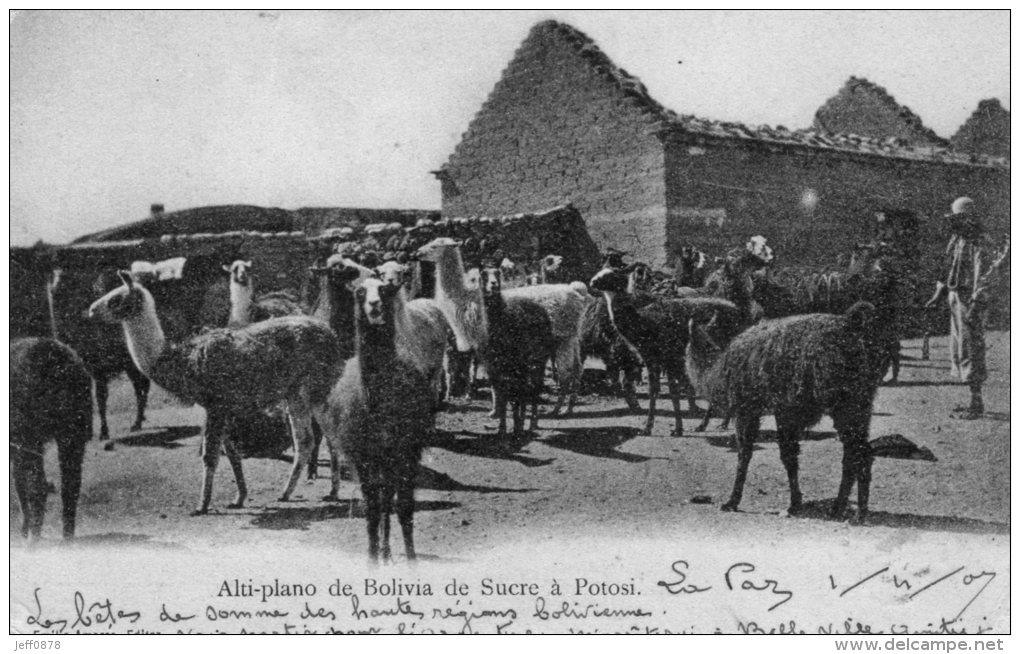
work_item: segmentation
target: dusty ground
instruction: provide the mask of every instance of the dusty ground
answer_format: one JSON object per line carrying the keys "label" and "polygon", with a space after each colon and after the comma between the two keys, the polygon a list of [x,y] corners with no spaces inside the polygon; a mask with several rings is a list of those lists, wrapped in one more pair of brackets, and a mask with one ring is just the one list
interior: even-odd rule
{"label": "dusty ground", "polygon": [[[697,419],[686,418],[684,439],[667,437],[672,422],[664,406],[652,437],[638,436],[643,417],[626,412],[620,399],[588,396],[573,419],[544,419],[532,441],[510,453],[491,447],[492,424],[482,400],[459,404],[438,419],[449,440],[426,451],[417,497],[416,532],[423,557],[464,559],[510,539],[534,542],[563,537],[667,536],[681,525],[724,534],[737,530],[794,536],[829,532],[846,526],[824,519],[823,507],[835,496],[842,450],[827,418],[807,435],[802,446],[801,480],[805,498],[813,507],[803,519],[779,518],[788,500],[785,477],[771,433],[771,418],[763,423],[763,439],[752,462],[741,514],[724,514],[717,509],[730,490],[736,461],[730,431],[692,432]],[[218,470],[211,516],[188,517],[197,502],[201,469],[199,456],[201,408],[179,406],[155,388],[144,432],[128,434],[133,405],[129,384],[124,379],[114,384],[111,406],[112,450],[93,440],[87,454],[79,520],[80,547],[97,544],[203,549],[225,546],[325,546],[356,556],[365,551],[366,541],[358,502],[351,520],[355,484],[346,481],[339,504],[319,501],[328,489],[328,466],[323,458],[323,479],[299,485],[294,502],[276,502],[290,465],[282,460],[247,459],[244,466],[251,494],[244,510],[224,509],[234,493],[233,479],[225,459]],[[919,341],[906,341],[900,383],[881,387],[875,406],[871,436],[899,433],[936,453],[938,463],[879,459],[873,469],[871,534],[897,529],[984,535],[1000,540],[1009,534],[1009,333],[989,334],[988,418],[974,421],[951,419],[949,409],[967,400],[967,388],[949,380],[945,338],[934,340],[931,361],[920,361]],[[59,500],[52,496],[44,536],[55,540],[59,532]],[[20,515],[11,489],[11,548],[20,548]],[[48,453],[47,470],[56,477],[55,452]],[[690,503],[695,496],[708,496],[710,504]]]}

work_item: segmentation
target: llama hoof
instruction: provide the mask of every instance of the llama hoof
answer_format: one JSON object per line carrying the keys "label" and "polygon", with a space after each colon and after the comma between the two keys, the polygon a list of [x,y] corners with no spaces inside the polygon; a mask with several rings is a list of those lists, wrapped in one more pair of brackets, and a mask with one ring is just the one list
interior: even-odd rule
{"label": "llama hoof", "polygon": [[737,512],[737,504],[731,501],[721,505],[721,511],[728,512]]}
{"label": "llama hoof", "polygon": [[189,515],[191,517],[203,516],[208,514],[209,512],[208,508],[200,508],[192,511]]}
{"label": "llama hoof", "polygon": [[279,497],[276,501],[279,502],[283,503],[290,502],[290,499],[288,495],[284,495]]}
{"label": "llama hoof", "polygon": [[101,429],[99,440],[102,441],[109,440],[110,437],[108,429],[104,427],[104,428]]}
{"label": "llama hoof", "polygon": [[786,515],[789,517],[795,517],[801,514],[803,510],[802,505],[791,505],[787,510]]}
{"label": "llama hoof", "polygon": [[226,504],[226,508],[231,509],[238,509],[243,508],[243,501],[236,501],[238,502],[233,502],[227,505]]}
{"label": "llama hoof", "polygon": [[866,520],[866,513],[858,511],[849,519],[849,524],[853,526],[860,526],[865,524]]}
{"label": "llama hoof", "polygon": [[139,431],[143,429],[143,425],[140,421],[135,423],[129,428],[129,432],[135,432]]}

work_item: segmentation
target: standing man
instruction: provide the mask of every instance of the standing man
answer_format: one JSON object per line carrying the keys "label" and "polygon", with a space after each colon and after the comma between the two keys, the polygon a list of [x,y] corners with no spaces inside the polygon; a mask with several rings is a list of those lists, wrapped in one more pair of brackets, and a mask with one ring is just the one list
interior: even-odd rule
{"label": "standing man", "polygon": [[950,310],[950,342],[951,372],[969,385],[971,396],[970,405],[956,408],[957,417],[968,419],[980,418],[984,412],[982,386],[987,376],[985,356],[984,322],[987,303],[986,292],[991,280],[1008,253],[1008,249],[994,261],[983,226],[974,209],[974,203],[970,198],[962,197],[953,202],[949,216],[951,236],[946,249],[948,270],[945,282],[939,281],[934,295],[925,306],[930,308],[945,294]]}

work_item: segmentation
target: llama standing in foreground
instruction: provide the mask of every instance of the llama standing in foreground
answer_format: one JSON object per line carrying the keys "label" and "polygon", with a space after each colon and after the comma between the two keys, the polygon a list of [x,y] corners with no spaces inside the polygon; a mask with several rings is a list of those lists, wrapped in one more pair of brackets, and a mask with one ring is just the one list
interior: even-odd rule
{"label": "llama standing in foreground", "polygon": [[538,429],[537,409],[543,387],[545,363],[554,355],[557,343],[553,331],[553,325],[545,309],[536,301],[502,292],[501,271],[495,267],[482,270],[482,283],[486,312],[490,322],[489,346],[482,353],[492,386],[499,437],[505,436],[507,403],[511,405],[514,436],[519,437],[523,431],[524,416],[529,404],[532,410],[530,428],[533,432]]}
{"label": "llama standing in foreground", "polygon": [[[340,254],[333,254],[327,258],[323,265],[309,266],[309,273],[317,283],[319,291],[311,312],[312,316],[328,324],[338,339],[340,360],[344,361],[354,356],[355,314],[353,285],[358,281],[370,278],[374,275],[372,270],[348,259]],[[337,501],[341,468],[341,451],[337,448],[331,448],[330,459],[332,484],[330,494],[323,498],[329,501]],[[318,461],[323,433],[317,428],[313,448],[309,458],[307,475],[310,480],[318,477]]]}
{"label": "llama standing in foreground", "polygon": [[724,320],[692,320],[690,340],[687,350],[687,371],[698,392],[719,407],[727,407],[735,415],[738,450],[738,465],[732,495],[722,508],[725,512],[738,509],[762,414],[774,412],[781,459],[786,470],[790,488],[790,514],[800,511],[802,498],[798,480],[799,436],[805,429],[817,423],[824,414],[830,415],[844,447],[842,476],[832,515],[841,516],[854,482],[858,485],[857,521],[863,521],[867,515],[872,455],[868,440],[872,405],[880,378],[874,371],[884,362],[884,343],[875,330],[876,312],[869,303],[857,303],[844,315],[810,314],[763,322],[734,337],[727,346],[722,345],[739,328]]}
{"label": "llama standing in foreground", "polygon": [[[407,360],[398,353],[397,332],[407,328],[403,291],[376,279],[362,281],[357,290],[355,356],[347,362],[342,376],[329,396],[327,433],[335,433],[345,453],[356,468],[365,504],[370,557],[374,561],[381,557],[389,561],[391,553],[389,542],[390,518],[394,505],[402,531],[406,555],[410,561],[416,558],[413,535],[414,489],[422,452],[434,428],[432,399],[422,392],[429,380],[413,362]],[[382,543],[380,547],[379,523],[382,523]]]}
{"label": "llama standing in foreground", "polygon": [[210,505],[213,480],[222,444],[225,449],[237,483],[237,496],[230,508],[240,508],[247,497],[240,456],[233,439],[234,423],[247,411],[269,407],[285,400],[287,404],[294,442],[294,462],[288,482],[280,500],[287,501],[296,484],[301,467],[306,464],[314,441],[311,425],[313,410],[322,407],[332,385],[338,377],[341,363],[337,338],[326,324],[311,318],[297,316],[271,319],[238,330],[216,329],[178,343],[169,342],[163,331],[152,295],[125,273],[121,273],[123,285],[94,302],[89,310],[90,316],[122,324],[131,356],[138,368],[157,384],[181,398],[202,405],[207,413],[203,451],[204,473],[201,502],[195,514],[207,514]]}
{"label": "llama standing in foreground", "polygon": [[11,471],[23,517],[21,532],[32,543],[40,537],[45,511],[47,485],[44,468],[44,450],[48,441],[56,439],[60,471],[63,537],[68,540],[74,537],[85,447],[92,435],[92,405],[90,391],[91,379],[81,359],[66,345],[48,338],[23,338],[10,341],[10,457]]}

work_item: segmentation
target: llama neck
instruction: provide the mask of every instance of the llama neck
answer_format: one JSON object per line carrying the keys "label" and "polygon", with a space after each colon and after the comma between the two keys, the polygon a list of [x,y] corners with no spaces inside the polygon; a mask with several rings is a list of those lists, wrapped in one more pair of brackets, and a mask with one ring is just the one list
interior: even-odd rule
{"label": "llama neck", "polygon": [[354,355],[353,341],[355,337],[354,294],[342,286],[330,282],[327,277],[320,282],[319,298],[313,315],[327,323],[338,337],[346,350],[341,354],[345,359]]}
{"label": "llama neck", "polygon": [[394,327],[390,324],[380,325],[364,324],[362,320],[358,320],[355,344],[355,355],[359,363],[362,384],[370,401],[378,395],[377,389],[392,385],[393,374],[398,374],[396,369],[397,359],[395,333]]}
{"label": "llama neck", "polygon": [[231,309],[228,324],[229,327],[238,327],[246,325],[250,322],[250,315],[253,298],[253,288],[251,283],[245,284],[239,284],[231,278],[230,289],[230,297]]}
{"label": "llama neck", "polygon": [[607,299],[607,309],[611,321],[621,335],[633,343],[643,332],[644,320],[637,311],[629,294],[623,294],[615,292],[605,292]]}
{"label": "llama neck", "polygon": [[123,325],[128,349],[134,363],[142,373],[151,378],[158,375],[157,363],[167,347],[167,341],[150,295],[143,304],[140,313],[124,321]]}

